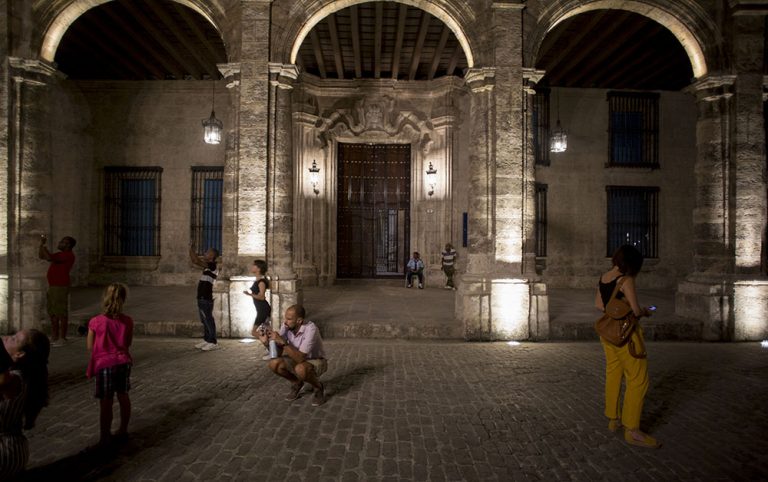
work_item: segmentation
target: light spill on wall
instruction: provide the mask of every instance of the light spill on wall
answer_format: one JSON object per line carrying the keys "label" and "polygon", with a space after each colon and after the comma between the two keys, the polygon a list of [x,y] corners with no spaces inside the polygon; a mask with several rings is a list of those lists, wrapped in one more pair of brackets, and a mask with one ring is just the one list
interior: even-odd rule
{"label": "light spill on wall", "polygon": [[734,341],[760,340],[768,337],[768,319],[766,315],[768,311],[768,281],[734,282],[734,298],[733,302],[734,310]]}
{"label": "light spill on wall", "polygon": [[493,329],[495,338],[520,340],[529,338],[529,328],[528,324],[530,300],[530,287],[526,279],[500,279],[492,281],[491,290],[491,304]]}

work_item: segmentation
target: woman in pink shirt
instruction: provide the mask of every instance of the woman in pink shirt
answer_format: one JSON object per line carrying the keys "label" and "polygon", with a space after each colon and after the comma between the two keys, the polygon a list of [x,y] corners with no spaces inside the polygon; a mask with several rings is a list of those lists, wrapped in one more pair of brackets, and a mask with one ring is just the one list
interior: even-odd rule
{"label": "woman in pink shirt", "polygon": [[91,352],[87,373],[88,379],[96,375],[95,397],[100,400],[100,445],[106,444],[112,438],[111,429],[113,416],[112,409],[115,393],[117,394],[120,410],[120,426],[115,436],[123,439],[127,434],[127,428],[131,413],[131,403],[128,394],[130,387],[130,375],[132,360],[129,350],[133,334],[133,320],[121,312],[127,296],[127,287],[120,283],[112,283],[105,290],[102,303],[104,313],[91,319],[88,325],[87,347]]}

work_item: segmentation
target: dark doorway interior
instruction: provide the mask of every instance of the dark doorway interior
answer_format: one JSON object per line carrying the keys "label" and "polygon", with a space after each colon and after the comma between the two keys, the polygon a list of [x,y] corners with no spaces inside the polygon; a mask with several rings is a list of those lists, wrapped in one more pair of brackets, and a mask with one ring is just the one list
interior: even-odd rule
{"label": "dark doorway interior", "polygon": [[343,144],[338,144],[337,278],[374,278],[403,276],[409,250],[410,202],[410,145],[399,145]]}

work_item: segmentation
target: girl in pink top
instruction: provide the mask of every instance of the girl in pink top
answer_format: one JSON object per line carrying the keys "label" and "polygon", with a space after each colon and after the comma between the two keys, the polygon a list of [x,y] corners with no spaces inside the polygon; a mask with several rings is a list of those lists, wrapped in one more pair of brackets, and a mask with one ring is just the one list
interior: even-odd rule
{"label": "girl in pink top", "polygon": [[121,312],[127,296],[127,287],[120,283],[112,283],[105,290],[102,303],[104,313],[91,319],[88,325],[87,347],[91,352],[87,373],[88,379],[96,375],[95,397],[100,400],[100,445],[106,444],[112,438],[111,429],[113,417],[112,408],[116,392],[120,410],[120,426],[115,435],[119,438],[126,438],[127,428],[131,413],[131,403],[128,394],[130,387],[130,375],[132,360],[129,350],[133,334],[133,320]]}

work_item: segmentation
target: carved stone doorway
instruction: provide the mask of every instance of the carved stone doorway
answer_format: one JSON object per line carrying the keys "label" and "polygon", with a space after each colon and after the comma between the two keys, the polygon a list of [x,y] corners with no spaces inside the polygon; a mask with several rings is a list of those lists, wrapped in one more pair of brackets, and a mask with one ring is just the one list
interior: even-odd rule
{"label": "carved stone doorway", "polygon": [[410,187],[411,156],[410,145],[386,144],[350,144],[338,143],[338,165],[337,260],[337,278],[381,278],[404,276],[404,268],[409,256],[410,222]]}

